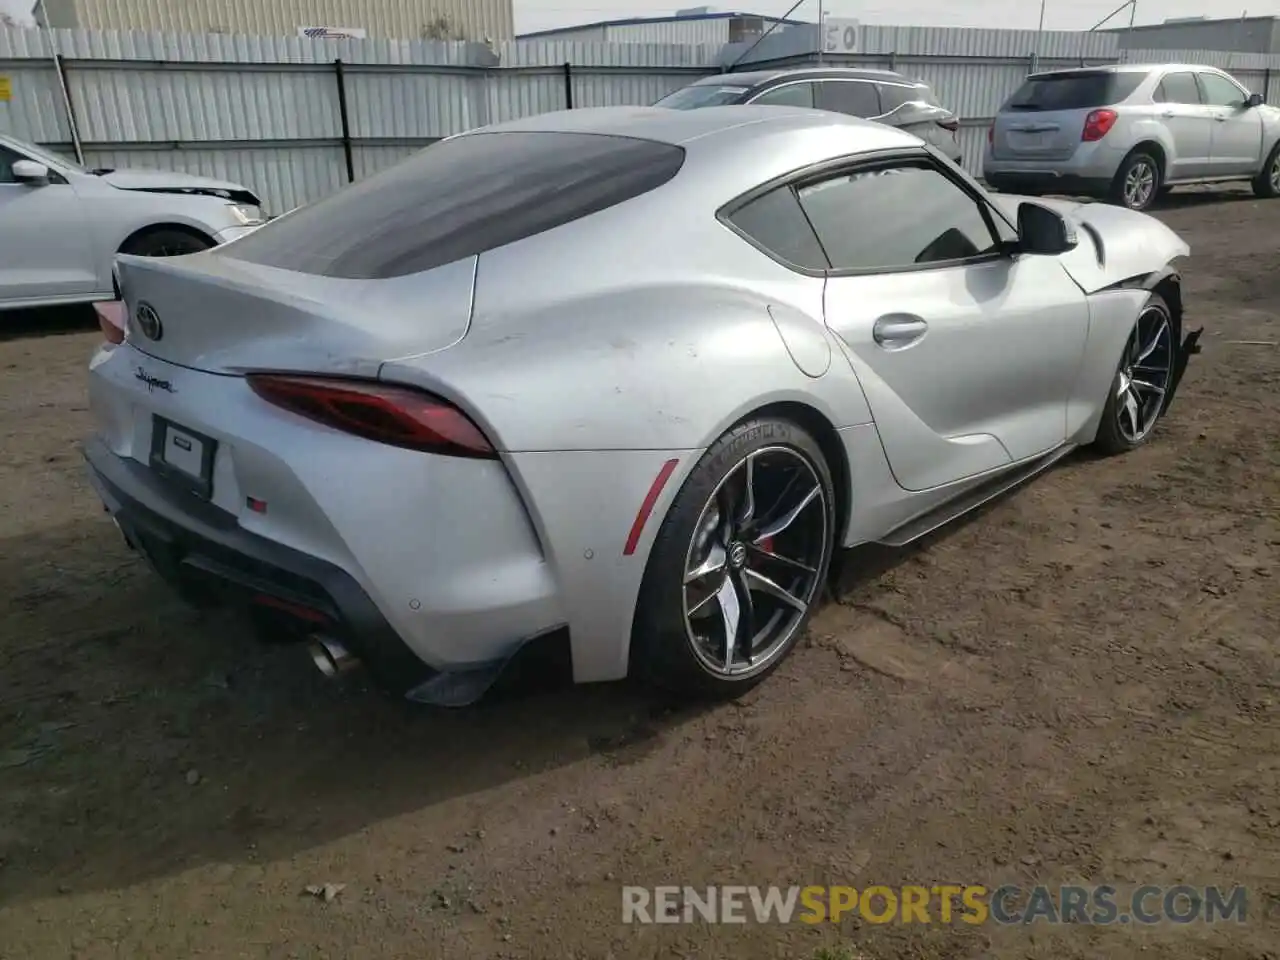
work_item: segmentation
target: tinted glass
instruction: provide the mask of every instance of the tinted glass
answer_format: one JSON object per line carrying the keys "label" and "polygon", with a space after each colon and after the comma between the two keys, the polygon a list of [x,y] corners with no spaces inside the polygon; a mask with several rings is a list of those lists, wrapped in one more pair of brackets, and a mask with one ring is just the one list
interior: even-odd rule
{"label": "tinted glass", "polygon": [[966,259],[995,251],[997,244],[976,201],[936,169],[919,166],[902,166],[841,176],[799,189],[800,201],[835,269],[878,270],[887,272],[897,268]]}
{"label": "tinted glass", "polygon": [[0,144],[0,183],[11,183],[15,182],[12,172],[12,164],[24,158],[5,147]]}
{"label": "tinted glass", "polygon": [[1040,75],[1028,78],[1002,109],[1027,112],[1090,109],[1116,104],[1130,96],[1146,77],[1144,73],[1127,71],[1122,72],[1072,73]]}
{"label": "tinted glass", "polygon": [[1201,102],[1200,93],[1194,75],[1190,73],[1173,73],[1164,77],[1156,91],[1155,101],[1174,104],[1193,104],[1198,106]]}
{"label": "tinted glass", "polygon": [[818,103],[819,108],[864,118],[879,116],[882,112],[877,88],[874,83],[862,81],[826,81],[819,84]]}
{"label": "tinted glass", "polygon": [[657,101],[654,106],[676,109],[694,109],[704,107],[737,103],[748,91],[747,87],[717,84],[695,84],[677,90]]}
{"label": "tinted glass", "polygon": [[1245,94],[1234,84],[1222,77],[1214,74],[1202,73],[1199,77],[1203,94],[1204,103],[1213,106],[1224,106],[1241,107],[1247,99]]}
{"label": "tinted glass", "polygon": [[673,178],[683,163],[684,153],[680,147],[638,139],[588,134],[517,132],[468,135],[434,144],[392,168],[268,224],[226,249],[225,256],[303,273],[344,278],[386,278],[420,272],[531,236],[638,196]]}
{"label": "tinted glass", "polygon": [[768,90],[751,100],[752,104],[769,105],[781,105],[813,108],[815,103],[813,84],[809,83],[793,83]]}
{"label": "tinted glass", "polygon": [[791,264],[811,269],[824,270],[830,267],[792,188],[788,186],[776,189],[754,200],[735,211],[729,218],[736,227],[775,256]]}

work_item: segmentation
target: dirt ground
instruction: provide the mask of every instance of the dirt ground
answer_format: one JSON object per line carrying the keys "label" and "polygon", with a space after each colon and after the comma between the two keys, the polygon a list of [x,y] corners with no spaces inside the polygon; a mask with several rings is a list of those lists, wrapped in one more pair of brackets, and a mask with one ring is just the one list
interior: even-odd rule
{"label": "dirt ground", "polygon": [[[848,554],[838,602],[819,614],[808,641],[769,682],[738,705],[676,712],[626,687],[531,689],[464,712],[432,712],[324,681],[298,648],[257,644],[236,621],[185,610],[124,545],[84,481],[77,444],[88,429],[83,371],[94,334],[11,332],[0,354],[0,958],[148,957],[789,958],[976,958],[1273,959],[1280,955],[1280,569],[1280,205],[1224,192],[1172,197],[1159,215],[1193,245],[1185,271],[1190,324],[1206,326],[1205,345],[1156,441],[1131,457],[1102,461],[1080,455],[982,514],[911,551]],[[1245,924],[1086,927],[925,925],[622,925],[620,885],[1039,883],[1247,885],[1250,912]],[[329,903],[303,889],[328,883],[345,885]]]}

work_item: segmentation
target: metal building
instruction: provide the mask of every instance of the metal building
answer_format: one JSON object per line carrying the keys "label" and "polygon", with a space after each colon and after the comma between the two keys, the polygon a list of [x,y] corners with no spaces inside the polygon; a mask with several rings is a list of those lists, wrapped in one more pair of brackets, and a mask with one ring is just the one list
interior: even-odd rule
{"label": "metal building", "polygon": [[1210,19],[1202,17],[1169,20],[1159,24],[1117,28],[1106,31],[1117,35],[1121,49],[1166,50],[1206,50],[1243,53],[1274,54],[1280,53],[1280,18],[1273,16],[1257,16],[1226,19]]}
{"label": "metal building", "polygon": [[522,34],[516,39],[605,43],[723,44],[754,41],[776,24],[774,31],[790,26],[810,26],[800,21],[740,12],[715,12],[706,6],[680,11],[674,16],[612,20]]}
{"label": "metal building", "polygon": [[513,0],[38,0],[33,11],[38,23],[51,27],[133,31],[150,30],[166,32],[295,36],[310,29],[312,36],[348,35],[362,38],[510,41],[514,34]]}

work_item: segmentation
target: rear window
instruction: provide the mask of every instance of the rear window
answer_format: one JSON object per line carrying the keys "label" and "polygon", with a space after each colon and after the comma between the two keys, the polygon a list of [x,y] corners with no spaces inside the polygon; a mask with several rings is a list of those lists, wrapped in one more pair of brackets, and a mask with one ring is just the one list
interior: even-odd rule
{"label": "rear window", "polygon": [[738,103],[748,91],[749,87],[706,83],[708,84],[695,84],[679,89],[657,101],[654,106],[675,109],[690,109]]}
{"label": "rear window", "polygon": [[1078,73],[1052,74],[1029,77],[1004,106],[1004,110],[1033,112],[1090,109],[1116,104],[1131,95],[1146,77],[1140,72],[1098,72],[1094,73]]}
{"label": "rear window", "polygon": [[431,145],[404,162],[268,224],[225,249],[225,256],[267,266],[332,278],[381,279],[417,273],[520,240],[605,209],[654,189],[677,175],[685,156],[681,147],[646,140],[594,134],[515,132],[467,135]]}

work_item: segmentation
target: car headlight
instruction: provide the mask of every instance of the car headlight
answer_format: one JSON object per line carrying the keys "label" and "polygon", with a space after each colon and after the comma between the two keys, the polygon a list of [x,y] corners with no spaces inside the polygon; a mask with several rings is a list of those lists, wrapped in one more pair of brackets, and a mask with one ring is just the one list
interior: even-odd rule
{"label": "car headlight", "polygon": [[259,225],[265,222],[260,206],[246,203],[230,203],[228,206],[233,217],[243,225]]}

